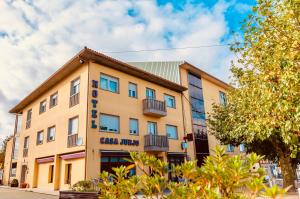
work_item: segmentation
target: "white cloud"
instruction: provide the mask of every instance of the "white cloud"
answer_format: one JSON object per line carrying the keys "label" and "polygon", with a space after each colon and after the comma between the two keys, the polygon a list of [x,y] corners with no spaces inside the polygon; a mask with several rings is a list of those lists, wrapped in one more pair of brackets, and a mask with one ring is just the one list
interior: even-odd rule
{"label": "white cloud", "polygon": [[[21,99],[63,64],[84,46],[100,51],[112,51],[146,49],[192,46],[215,44],[219,44],[223,36],[228,33],[227,23],[224,17],[224,13],[229,5],[223,1],[218,2],[213,8],[208,8],[201,4],[196,6],[187,3],[182,11],[175,11],[171,3],[164,6],[159,6],[153,1],[105,1],[87,0],[83,2],[70,0],[58,1],[40,0],[40,1],[0,1],[0,34],[5,36],[0,38],[0,92],[3,96],[0,100],[0,137],[13,133],[13,119],[7,112],[12,105]],[[191,49],[172,51],[161,51],[136,53],[108,54],[116,58],[126,61],[173,60],[186,60],[207,71],[227,81],[229,61],[232,55],[225,47],[210,48]],[[134,16],[128,15],[128,10],[134,10]]]}

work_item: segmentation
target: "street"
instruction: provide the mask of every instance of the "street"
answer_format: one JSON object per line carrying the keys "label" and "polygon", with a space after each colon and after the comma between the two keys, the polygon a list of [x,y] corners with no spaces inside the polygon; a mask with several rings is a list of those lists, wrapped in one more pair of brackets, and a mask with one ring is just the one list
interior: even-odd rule
{"label": "street", "polygon": [[35,193],[34,192],[22,191],[13,189],[3,188],[0,187],[0,198],[3,199],[38,199],[58,199],[58,196],[49,195],[45,194]]}

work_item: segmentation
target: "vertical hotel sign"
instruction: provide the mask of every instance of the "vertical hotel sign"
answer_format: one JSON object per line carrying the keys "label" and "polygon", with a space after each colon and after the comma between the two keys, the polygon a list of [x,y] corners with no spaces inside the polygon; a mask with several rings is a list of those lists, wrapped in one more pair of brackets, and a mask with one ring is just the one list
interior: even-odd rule
{"label": "vertical hotel sign", "polygon": [[94,80],[92,80],[92,97],[91,101],[92,105],[91,114],[92,119],[91,122],[91,128],[96,129],[97,127],[96,121],[97,117],[97,109],[98,99],[97,101],[98,93],[98,81]]}

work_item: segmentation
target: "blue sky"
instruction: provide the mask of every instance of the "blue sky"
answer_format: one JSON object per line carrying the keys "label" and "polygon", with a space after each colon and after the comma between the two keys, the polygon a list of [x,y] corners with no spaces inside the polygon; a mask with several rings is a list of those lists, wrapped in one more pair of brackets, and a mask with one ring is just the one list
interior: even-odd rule
{"label": "blue sky", "polygon": [[[87,0],[83,1],[65,0],[41,0],[37,1],[31,0],[1,0],[0,5],[0,51],[1,55],[0,66],[0,139],[13,132],[13,116],[7,113],[10,108],[18,102],[85,46],[101,52],[106,52],[148,49],[177,48],[192,46],[217,45],[232,42],[231,31],[239,32],[240,23],[251,11],[251,7],[256,1],[236,0],[159,0],[155,1],[147,0]],[[237,57],[229,51],[228,46],[179,50],[130,53],[108,53],[106,54],[123,61],[152,61],[185,60],[225,81],[229,81],[229,69],[231,61]]]}

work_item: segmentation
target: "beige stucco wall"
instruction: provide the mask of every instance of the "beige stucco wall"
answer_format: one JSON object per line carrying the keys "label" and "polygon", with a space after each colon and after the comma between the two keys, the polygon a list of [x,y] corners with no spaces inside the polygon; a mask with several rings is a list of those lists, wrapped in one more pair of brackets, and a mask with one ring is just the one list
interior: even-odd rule
{"label": "beige stucco wall", "polygon": [[54,163],[42,163],[44,164],[40,164],[38,165],[37,178],[37,185],[39,188],[50,187],[48,186],[53,186],[53,183],[49,183],[48,181],[49,177],[49,169],[50,165],[54,165]]}
{"label": "beige stucco wall", "polygon": [[13,138],[11,138],[7,143],[6,147],[5,156],[4,165],[3,182],[4,185],[8,185],[10,177],[9,178],[10,173],[10,169],[12,153],[13,142]]}
{"label": "beige stucco wall", "polygon": [[[184,137],[181,98],[181,94],[171,90],[157,85],[139,78],[131,76],[122,72],[103,66],[91,62],[90,67],[90,77],[89,84],[93,80],[97,80],[99,85],[100,73],[103,73],[114,77],[119,78],[119,93],[114,93],[99,89],[101,88],[96,89],[98,92],[98,102],[97,106],[98,114],[98,118],[96,118],[97,129],[90,128],[91,124],[91,114],[92,104],[88,103],[88,116],[89,124],[87,140],[88,147],[87,150],[87,179],[91,178],[98,177],[100,169],[100,159],[99,150],[113,150],[136,151],[144,151],[144,137],[147,133],[147,121],[157,122],[158,135],[166,135],[166,124],[174,125],[177,126],[178,136],[178,140],[173,140],[169,139],[169,152],[185,152],[181,148],[181,143]],[[166,94],[174,96],[176,101],[176,108],[167,108],[167,116],[159,118],[147,116],[143,114],[143,109],[142,100],[145,99],[146,87],[154,89],[156,93],[156,99],[159,100],[164,101],[164,94]],[[99,129],[99,113],[102,113],[116,115],[120,117],[120,134],[100,132]],[[100,144],[100,137],[118,138],[119,140],[123,138],[128,139],[139,140],[139,146],[129,146],[119,145]],[[139,136],[129,134],[129,118],[135,118],[139,120]],[[138,99],[134,98],[128,97],[128,83],[131,82],[137,84],[138,92]],[[90,102],[92,98],[91,94],[92,90],[91,84],[89,87],[89,102]],[[166,159],[166,153],[161,153],[157,155]]]}
{"label": "beige stucco wall", "polygon": [[[66,190],[70,189],[70,185],[71,186],[77,182],[85,179],[85,173],[84,175],[85,167],[85,158],[78,158],[80,159],[62,160],[61,159],[60,170],[60,190]],[[71,184],[65,184],[65,170],[66,164],[72,164],[71,180]]]}
{"label": "beige stucco wall", "polygon": [[[83,138],[85,142],[86,130],[87,93],[86,91],[87,87],[88,69],[87,65],[83,65],[75,71],[38,98],[30,104],[23,110],[22,125],[20,136],[20,141],[18,157],[17,179],[21,179],[21,168],[24,163],[28,166],[28,170],[26,178],[26,183],[29,183],[30,187],[36,186],[40,179],[36,179],[38,170],[37,165],[35,160],[38,158],[73,152],[76,151],[85,150],[85,143],[81,146],[67,148],[68,124],[69,119],[75,116],[79,116],[78,136]],[[71,81],[79,77],[80,77],[80,103],[70,108],[69,106],[70,88]],[[47,128],[52,126],[55,125],[56,127],[55,141],[47,142]],[[58,104],[50,109],[49,106],[50,95],[56,92],[58,90]],[[29,144],[28,157],[23,157],[24,138],[29,135]],[[32,115],[31,126],[29,129],[25,129],[27,111],[32,108]],[[44,139],[43,144],[36,146],[37,132],[42,130],[44,131]],[[46,112],[39,114],[39,110],[40,102],[46,99],[47,101],[47,105]],[[84,169],[74,174],[74,176],[79,175],[84,175]],[[49,188],[53,188],[53,184],[43,184],[43,186],[48,186]]]}

